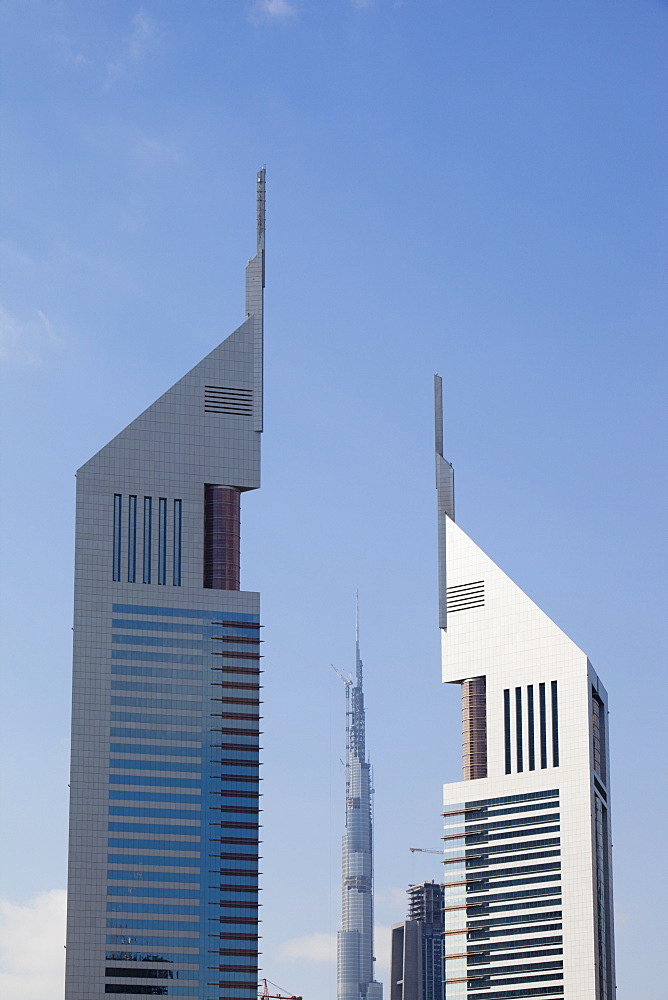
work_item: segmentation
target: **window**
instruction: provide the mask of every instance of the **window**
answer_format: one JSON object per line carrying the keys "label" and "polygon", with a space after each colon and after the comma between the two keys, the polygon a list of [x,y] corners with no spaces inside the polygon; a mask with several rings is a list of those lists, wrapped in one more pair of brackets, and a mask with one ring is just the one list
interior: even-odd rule
{"label": "window", "polygon": [[517,772],[523,772],[523,739],[522,716],[522,691],[520,687],[516,687],[515,692],[516,728],[516,743],[517,765]]}
{"label": "window", "polygon": [[557,680],[551,682],[552,723],[552,744],[553,766],[559,766],[559,744],[558,721],[558,707]]}
{"label": "window", "polygon": [[540,724],[540,742],[541,764],[541,769],[547,768],[547,733],[546,710],[546,699],[545,684],[540,682],[539,689],[539,702]]}
{"label": "window", "polygon": [[159,517],[158,540],[159,545],[158,572],[158,585],[166,585],[166,558],[167,536],[167,528],[166,524],[167,516],[167,500],[164,498],[159,498]]}
{"label": "window", "polygon": [[607,779],[606,773],[605,708],[595,689],[592,689],[592,725],[593,759],[594,770],[605,783]]}
{"label": "window", "polygon": [[173,586],[181,586],[181,564],[182,542],[182,500],[178,499],[174,501],[174,519],[173,542]]}
{"label": "window", "polygon": [[120,581],[121,565],[121,523],[122,501],[122,495],[114,494],[114,501],[113,528],[113,581]]}
{"label": "window", "polygon": [[528,748],[529,770],[535,770],[535,737],[534,714],[534,704],[533,685],[529,685],[527,689],[528,732]]}
{"label": "window", "polygon": [[137,528],[137,497],[130,495],[129,500],[128,525],[128,582],[132,583],[136,582],[136,550]]}
{"label": "window", "polygon": [[143,580],[144,584],[151,584],[151,545],[152,523],[152,497],[144,497],[144,520],[143,543]]}
{"label": "window", "polygon": [[510,710],[510,689],[504,689],[504,734],[505,756],[505,774],[511,773],[511,733]]}

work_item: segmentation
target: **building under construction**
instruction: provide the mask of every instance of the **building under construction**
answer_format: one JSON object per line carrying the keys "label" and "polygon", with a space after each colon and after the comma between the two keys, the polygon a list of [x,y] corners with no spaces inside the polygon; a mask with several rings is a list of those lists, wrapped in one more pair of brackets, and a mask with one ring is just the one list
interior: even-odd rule
{"label": "building under construction", "polygon": [[444,1000],[443,968],[444,890],[442,885],[431,881],[412,886],[408,889],[409,903],[408,920],[392,927],[391,974],[390,1000]]}
{"label": "building under construction", "polygon": [[337,1000],[382,1000],[382,984],[375,981],[373,946],[373,834],[371,764],[366,760],[365,741],[365,714],[363,690],[363,672],[359,640],[359,617],[357,614],[355,680],[343,679],[346,686],[346,830],[342,844],[342,925],[338,935],[337,978]]}

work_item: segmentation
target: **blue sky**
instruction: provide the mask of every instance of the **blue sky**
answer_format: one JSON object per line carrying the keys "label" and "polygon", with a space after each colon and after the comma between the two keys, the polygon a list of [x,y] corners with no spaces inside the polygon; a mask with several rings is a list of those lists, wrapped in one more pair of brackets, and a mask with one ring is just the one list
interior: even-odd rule
{"label": "blue sky", "polygon": [[243,320],[243,266],[254,251],[255,171],[266,162],[268,175],[266,410],[263,490],[243,498],[243,587],[262,590],[266,639],[263,960],[266,976],[311,1000],[334,997],[333,937],[339,920],[339,848],[343,824],[344,692],[328,663],[348,671],[354,658],[354,592],[359,587],[376,810],[378,954],[383,977],[388,925],[404,918],[406,886],[440,874],[437,856],[410,854],[409,846],[438,847],[441,784],[459,777],[459,692],[439,684],[431,398],[433,371],[446,380],[446,454],[455,464],[458,520],[465,529],[588,654],[610,691],[619,1000],[668,997],[660,963],[665,918],[658,850],[668,818],[656,781],[665,779],[665,594],[666,72],[667,4],[648,0],[145,0],[4,0],[3,25],[2,289],[4,604],[3,770],[6,776],[0,985],[11,1000],[55,1000],[61,993],[62,903],[65,884],[74,471]]}

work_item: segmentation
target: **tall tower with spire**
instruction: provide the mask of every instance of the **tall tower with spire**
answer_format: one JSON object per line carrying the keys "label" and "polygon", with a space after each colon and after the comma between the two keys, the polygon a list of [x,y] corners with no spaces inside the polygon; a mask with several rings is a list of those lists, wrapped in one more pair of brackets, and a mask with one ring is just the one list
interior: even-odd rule
{"label": "tall tower with spire", "polygon": [[346,680],[346,830],[342,843],[342,923],[338,938],[338,961],[337,992],[338,1000],[382,1000],[382,984],[375,981],[373,947],[373,830],[371,764],[366,760],[365,739],[365,715],[363,685],[363,666],[360,652],[359,629],[359,607],[356,601],[355,680]]}
{"label": "tall tower with spire", "polygon": [[244,322],[93,457],[77,473],[74,645],[66,1000],[102,1000],[110,994],[161,994],[188,1000],[256,1000],[258,974],[258,894],[260,595],[240,588],[240,508],[244,492],[260,487],[265,201],[265,170],[256,176],[257,248],[246,269],[246,306]]}
{"label": "tall tower with spire", "polygon": [[607,693],[588,658],[455,523],[452,467],[443,457],[441,379],[436,376],[436,482],[438,502],[439,570],[443,681],[460,687],[462,710],[462,778],[444,785],[445,991],[448,1000],[504,1000],[539,997],[548,1000],[614,1000],[615,992]]}

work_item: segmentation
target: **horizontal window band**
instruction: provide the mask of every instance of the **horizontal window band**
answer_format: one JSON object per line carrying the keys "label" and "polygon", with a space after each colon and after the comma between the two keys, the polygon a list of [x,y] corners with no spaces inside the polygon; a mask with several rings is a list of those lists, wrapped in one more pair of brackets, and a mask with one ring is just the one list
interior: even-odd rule
{"label": "horizontal window band", "polygon": [[513,902],[503,902],[495,905],[479,903],[469,903],[467,906],[467,916],[474,917],[482,917],[488,914],[492,915],[503,912],[509,912],[517,910],[521,910],[536,909],[553,906],[562,906],[562,901],[561,897],[560,892],[550,894],[548,898],[531,901]]}
{"label": "horizontal window band", "polygon": [[213,636],[210,638],[214,641],[220,641],[235,644],[258,644],[264,641],[258,637],[250,636]]}
{"label": "horizontal window band", "polygon": [[265,627],[256,621],[237,619],[239,620],[231,620],[226,620],[211,621],[212,626],[217,626],[232,627],[241,626],[249,628],[259,629]]}
{"label": "horizontal window band", "polygon": [[145,755],[152,755],[157,756],[161,755],[178,756],[194,758],[200,758],[202,754],[202,747],[185,747],[173,744],[152,745],[132,742],[122,743],[112,742],[109,746],[109,753],[133,754],[138,756]]}
{"label": "horizontal window band", "polygon": [[[509,966],[491,970],[487,974],[470,972],[466,977],[448,978],[443,980],[446,984],[463,983],[469,982],[475,985],[470,987],[480,989],[487,983],[493,986],[498,985],[504,985],[496,980],[492,981],[489,977],[506,976],[516,974],[520,976],[526,968],[526,975],[533,978],[519,978],[511,980],[511,984],[540,982],[545,979],[563,979],[563,976],[548,974],[563,971],[563,962],[554,962],[552,963],[537,963],[525,966]],[[539,972],[545,974],[538,976],[534,975]]]}
{"label": "horizontal window band", "polygon": [[238,788],[240,789],[215,790],[210,794],[221,796],[227,798],[231,797],[243,799],[246,798],[257,801],[259,796],[257,789],[246,789]]}
{"label": "horizontal window band", "polygon": [[473,809],[498,805],[512,804],[525,801],[534,801],[547,798],[554,798],[559,796],[559,789],[552,789],[531,793],[523,793],[509,796],[505,796],[484,800],[467,801],[464,805],[467,812]]}
{"label": "horizontal window band", "polygon": [[448,824],[448,828],[465,827],[474,822],[487,822],[496,820],[499,816],[507,816],[517,814],[528,814],[534,812],[540,812],[559,809],[559,797],[535,803],[528,803],[501,808],[495,807],[491,809],[483,808],[476,810],[462,810],[457,814],[444,813],[445,818],[455,815],[461,815],[467,817],[462,821]]}
{"label": "horizontal window band", "polygon": [[162,652],[154,652],[142,650],[136,650],[112,649],[112,660],[123,660],[181,664],[193,664],[201,667],[206,665],[206,658],[204,654],[182,654]]}
{"label": "horizontal window band", "polygon": [[[475,838],[480,838],[478,842],[483,843],[487,841],[503,840],[516,838],[536,836],[542,834],[555,832],[559,832],[559,825],[541,827],[536,826],[532,829],[510,828],[499,833],[476,832],[446,835],[441,838],[445,841],[460,840],[465,840],[471,843],[476,843]],[[542,821],[542,817],[534,818],[529,821],[534,824]]]}
{"label": "horizontal window band", "polygon": [[562,985],[553,987],[541,987],[536,989],[522,990],[514,990],[497,993],[468,993],[469,1000],[532,1000],[539,997],[549,998],[550,997],[562,997],[564,991]]}
{"label": "horizontal window band", "polygon": [[158,930],[173,930],[196,931],[199,926],[199,920],[184,920],[180,921],[174,920],[146,920],[139,918],[126,919],[124,918],[108,918],[106,921],[106,927],[112,929],[135,929],[140,931],[145,929]]}
{"label": "horizontal window band", "polygon": [[[553,938],[518,939],[514,942],[497,942],[480,944],[466,951],[443,955],[446,961],[457,959],[466,958],[471,962],[479,960],[484,961],[505,961],[510,955],[510,948],[540,948],[544,945],[551,944],[559,945],[563,943],[563,939],[560,935]],[[513,956],[518,959],[524,957],[529,958],[540,955],[563,954],[563,948],[554,947],[538,951],[511,952]],[[498,955],[489,954],[495,950],[499,950],[509,953],[508,957],[504,954]]]}
{"label": "horizontal window band", "polygon": [[562,920],[562,910],[548,912],[535,914],[528,914],[520,916],[498,917],[495,916],[488,919],[473,921],[467,921],[467,930],[484,929],[492,926],[516,924],[530,923],[545,920]]}
{"label": "horizontal window band", "polygon": [[238,663],[228,664],[219,664],[218,661],[209,662],[209,669],[222,672],[223,674],[246,675],[250,677],[258,678],[258,683],[260,674],[266,672],[258,663],[254,664],[242,664]]}
{"label": "horizontal window band", "polygon": [[[476,875],[470,875],[456,881],[443,883],[446,888],[465,885],[470,887],[486,883],[492,890],[500,884],[495,880],[499,878],[527,875],[534,875],[539,876],[540,873],[548,873],[544,877],[549,880],[558,876],[551,872],[559,872],[561,868],[560,862],[552,862],[543,864],[526,866],[526,867],[494,870]],[[471,888],[467,891],[486,891]],[[540,876],[531,881],[541,881]]]}
{"label": "horizontal window band", "polygon": [[[223,696],[224,697],[213,697],[209,700],[212,702],[220,702],[225,705],[240,706],[251,706],[259,711],[259,706],[264,703],[258,698],[247,698]],[[235,713],[244,715],[253,713],[241,712],[243,713]],[[225,713],[225,717],[228,717],[228,713]]]}
{"label": "horizontal window band", "polygon": [[133,614],[155,617],[186,617],[202,619],[211,624],[251,625],[257,627],[257,616],[245,614],[227,613],[234,620],[227,623],[211,621],[212,616],[216,613],[209,610],[204,611],[178,608],[112,604],[112,613]]}
{"label": "horizontal window band", "polygon": [[[545,841],[530,842],[523,844],[502,845],[501,848],[494,846],[484,846],[484,853],[478,854],[471,850],[466,855],[443,860],[443,864],[448,864],[466,862],[466,870],[485,868],[491,865],[501,865],[528,860],[532,860],[550,857],[560,857],[560,850],[546,851],[534,851],[538,847],[547,847],[558,846],[560,842],[560,838],[552,838]],[[513,852],[522,850],[532,851],[532,853],[524,855],[516,854],[505,854],[509,851]],[[492,856],[498,853],[504,856]]]}
{"label": "horizontal window band", "polygon": [[[487,928],[468,930],[468,943],[484,942],[484,946],[496,946],[515,947],[517,943],[516,935],[542,932],[549,933],[563,930],[562,923],[537,924],[529,927],[525,926],[502,926],[497,929]],[[493,942],[491,938],[510,938],[510,941]]]}
{"label": "horizontal window band", "polygon": [[[173,980],[173,971],[170,969],[157,969],[155,968],[147,969],[116,966],[109,966],[105,968],[105,978],[121,977],[138,979],[145,978],[165,980]],[[197,970],[179,970],[178,975],[179,980],[184,979],[199,979],[199,974]],[[180,960],[187,964],[187,957]]]}
{"label": "horizontal window band", "polygon": [[474,826],[467,825],[461,832],[443,835],[443,841],[465,838],[469,838],[476,835],[483,834],[496,830],[505,830],[512,831],[508,834],[512,836],[518,828],[528,826],[537,826],[541,824],[559,822],[561,813],[549,813],[542,815],[535,815],[525,816],[513,819],[506,819],[495,822],[489,822]]}
{"label": "horizontal window band", "polygon": [[[536,887],[537,883],[548,881],[559,881],[562,877],[561,872],[551,875],[546,875],[531,879],[522,879],[509,881],[500,885],[511,887],[532,884],[515,892],[499,893],[492,892],[498,887],[494,885],[474,890],[469,890],[474,896],[469,905],[477,904],[478,900],[482,903],[490,903],[515,898],[527,898],[540,895],[557,895],[561,893],[561,885],[555,885],[547,887]],[[491,892],[493,895],[482,896],[482,894]]]}
{"label": "horizontal window band", "polygon": [[[491,981],[486,984],[483,981],[476,985],[472,984],[470,989],[480,989],[499,986],[514,985],[522,986],[537,983],[545,983],[546,978],[561,981],[564,979],[563,973],[553,972],[547,972],[542,975],[523,977],[520,976],[506,979],[502,979]],[[481,994],[472,994],[475,996],[481,997]]]}
{"label": "horizontal window band", "polygon": [[506,819],[472,825],[467,823],[465,829],[465,836],[472,834],[504,829],[514,829],[521,826],[536,825],[546,823],[559,822],[560,818],[560,812],[537,815],[523,816],[513,819]]}
{"label": "horizontal window band", "polygon": [[[495,962],[528,960],[533,961],[538,958],[545,957],[551,959],[550,963],[540,963],[541,968],[554,968],[563,969],[563,959],[558,958],[563,955],[563,948],[553,948],[534,951],[524,951],[498,955],[481,954],[477,956],[469,956],[467,964],[469,973],[473,975],[479,974],[484,976],[491,975],[505,974],[516,969],[530,971],[539,971],[535,965],[523,965],[514,967],[489,964]],[[476,969],[478,965],[485,966],[485,968]]]}
{"label": "horizontal window band", "polygon": [[264,657],[262,654],[242,651],[213,651],[210,655],[231,659],[235,659],[258,660]]}

